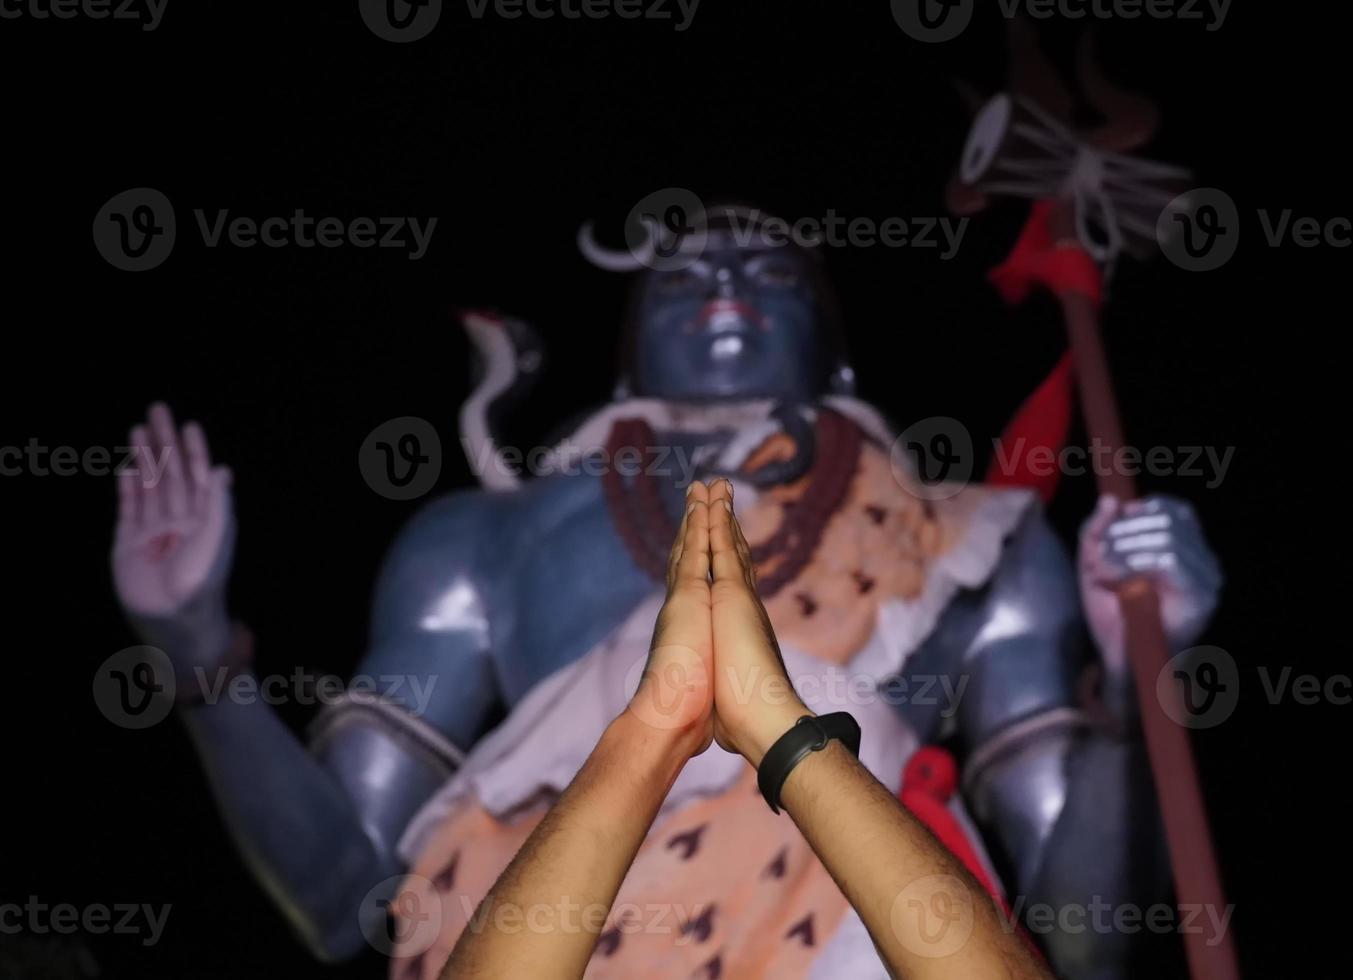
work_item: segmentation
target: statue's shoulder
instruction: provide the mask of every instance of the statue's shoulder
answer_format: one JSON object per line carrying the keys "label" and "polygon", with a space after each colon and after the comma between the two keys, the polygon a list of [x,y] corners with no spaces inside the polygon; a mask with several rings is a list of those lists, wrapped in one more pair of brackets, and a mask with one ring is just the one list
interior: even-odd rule
{"label": "statue's shoulder", "polygon": [[605,516],[604,498],[600,480],[584,475],[559,475],[529,481],[507,492],[476,489],[460,490],[434,498],[418,510],[400,532],[386,557],[387,567],[419,566],[425,573],[437,569],[479,569],[487,573],[506,564],[527,545],[535,549],[570,524],[600,513]]}

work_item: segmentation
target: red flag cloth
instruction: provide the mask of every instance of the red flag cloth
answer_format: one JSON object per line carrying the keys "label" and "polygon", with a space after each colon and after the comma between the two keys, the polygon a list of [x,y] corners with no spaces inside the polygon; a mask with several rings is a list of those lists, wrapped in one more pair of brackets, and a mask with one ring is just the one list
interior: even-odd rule
{"label": "red flag cloth", "polygon": [[972,874],[991,895],[1008,912],[1004,897],[979,859],[965,831],[947,806],[957,787],[957,768],[951,753],[937,746],[923,746],[914,753],[905,765],[899,799]]}
{"label": "red flag cloth", "polygon": [[1102,297],[1102,275],[1095,262],[1076,241],[1056,241],[1049,225],[1057,202],[1049,199],[1036,202],[1020,235],[1007,258],[988,273],[988,277],[1008,305],[1016,305],[1025,300],[1036,286],[1042,286],[1059,296],[1069,292],[1082,292],[1098,305]]}
{"label": "red flag cloth", "polygon": [[[1001,436],[997,455],[991,460],[984,481],[996,486],[1019,486],[1034,488],[1046,503],[1054,497],[1060,478],[1060,466],[1047,466],[1048,451],[1057,455],[1066,443],[1073,411],[1073,382],[1070,352],[1064,354],[1041,384],[1030,395],[1007,424]],[[1102,274],[1094,261],[1076,242],[1056,241],[1049,225],[1056,202],[1050,199],[1036,202],[1020,235],[1007,258],[989,272],[989,279],[1007,304],[1013,306],[1027,299],[1036,287],[1042,287],[1059,296],[1078,291],[1098,304],[1102,297]]]}
{"label": "red flag cloth", "polygon": [[[913,754],[904,768],[902,785],[898,795],[901,802],[965,867],[1000,906],[1007,922],[1013,921],[1009,904],[981,861],[966,832],[947,805],[957,788],[957,767],[952,755],[939,746],[923,746]],[[1043,961],[1043,954],[1021,925],[1019,935],[1033,954]]]}
{"label": "red flag cloth", "polygon": [[1021,406],[1002,431],[996,452],[988,466],[984,481],[989,485],[1027,487],[1035,489],[1046,504],[1054,497],[1060,481],[1061,466],[1046,465],[1046,448],[1057,454],[1066,443],[1073,411],[1073,378],[1070,351],[1063,354],[1049,374]]}

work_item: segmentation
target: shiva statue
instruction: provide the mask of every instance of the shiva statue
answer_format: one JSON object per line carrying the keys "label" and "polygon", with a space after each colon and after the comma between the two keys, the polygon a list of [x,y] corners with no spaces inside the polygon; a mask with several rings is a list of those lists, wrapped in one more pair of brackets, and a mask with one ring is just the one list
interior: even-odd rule
{"label": "shiva statue", "polygon": [[[813,711],[850,710],[865,732],[859,758],[905,802],[920,783],[939,802],[931,826],[1006,906],[1149,905],[1169,895],[1166,854],[1112,591],[1116,582],[1146,570],[1156,580],[1171,645],[1182,650],[1200,634],[1216,603],[1222,578],[1190,506],[1173,498],[1103,502],[1082,528],[1074,564],[1031,489],[968,484],[933,492],[894,450],[898,432],[856,396],[832,292],[814,248],[745,233],[746,209],[712,211],[697,244],[677,240],[689,261],[659,264],[582,241],[595,264],[637,271],[624,334],[623,374],[614,398],[567,435],[573,455],[548,473],[521,475],[501,461],[493,410],[535,366],[519,323],[471,314],[465,323],[488,362],[460,423],[485,487],[457,491],[424,504],[392,544],[375,584],[370,636],[358,674],[413,678],[398,694],[350,689],[319,713],[303,741],[263,701],[179,697],[180,714],[231,834],[252,871],[316,957],[341,961],[389,937],[392,977],[434,979],[475,907],[637,684],[663,588],[664,561],[690,480],[729,477],[758,569],[758,583],[797,693]],[[744,760],[714,748],[692,761],[675,785],[601,932],[587,977],[885,977],[866,930],[788,819],[767,809]],[[211,461],[203,432],[155,404],[132,442],[169,458],[156,487],[124,476],[112,560],[117,596],[143,641],[165,652],[176,675],[250,672],[251,634],[231,618],[225,599],[235,537],[230,470]],[[1037,936],[1054,971],[1071,979],[1127,977],[1131,936],[1087,929]],[[666,923],[654,907],[679,910]],[[1087,669],[1100,679],[1088,696]]]}

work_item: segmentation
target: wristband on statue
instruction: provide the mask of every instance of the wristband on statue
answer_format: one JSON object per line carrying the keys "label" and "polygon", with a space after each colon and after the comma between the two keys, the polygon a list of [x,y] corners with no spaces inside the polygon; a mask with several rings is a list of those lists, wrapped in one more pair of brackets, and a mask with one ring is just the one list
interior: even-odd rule
{"label": "wristband on statue", "polygon": [[758,768],[758,786],[763,797],[774,813],[779,813],[780,794],[784,783],[794,768],[810,754],[824,748],[830,739],[838,739],[858,758],[861,733],[859,725],[849,713],[838,712],[819,716],[805,715],[797,720],[794,726],[777,740],[765,754]]}

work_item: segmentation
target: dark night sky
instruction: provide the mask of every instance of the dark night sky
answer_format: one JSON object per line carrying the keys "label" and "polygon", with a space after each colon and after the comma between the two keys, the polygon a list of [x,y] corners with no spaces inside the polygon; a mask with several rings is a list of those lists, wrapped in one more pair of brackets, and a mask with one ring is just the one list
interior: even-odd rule
{"label": "dark night sky", "polygon": [[[455,445],[455,413],[467,390],[467,347],[450,311],[492,305],[534,322],[550,347],[549,375],[512,424],[524,444],[609,394],[625,284],[584,264],[572,243],[579,222],[595,217],[613,238],[632,204],[665,185],[754,200],[783,215],[943,215],[941,190],[962,144],[968,118],[949,81],[960,76],[989,91],[1003,80],[1002,21],[986,3],[961,40],[924,46],[900,32],[884,3],[705,2],[684,33],[661,23],[474,20],[453,4],[432,36],[411,45],[388,44],[363,27],[353,2],[261,5],[171,0],[158,31],[118,22],[0,20],[0,92],[4,92],[4,384],[0,386],[0,445],[115,446],[154,397],[203,422],[218,457],[235,467],[240,535],[231,604],[258,634],[260,669],[349,671],[362,649],[371,579],[387,543],[418,506],[375,495],[358,474],[356,450],[374,425],[401,414],[432,420],[449,452],[439,491],[471,483]],[[1239,203],[1243,230],[1237,258],[1216,273],[1188,274],[1163,261],[1122,266],[1106,323],[1131,441],[1139,445],[1237,447],[1226,481],[1146,480],[1146,487],[1193,499],[1229,574],[1224,606],[1206,637],[1243,663],[1327,677],[1349,673],[1338,564],[1348,552],[1344,457],[1342,304],[1318,294],[1347,277],[1349,250],[1266,246],[1256,209],[1329,219],[1353,213],[1345,182],[1345,24],[1330,12],[1238,3],[1215,33],[1195,21],[1114,21],[1103,25],[1104,62],[1110,74],[1162,101],[1166,121],[1150,155],[1186,164]],[[384,976],[379,956],[328,972],[308,961],[234,854],[178,725],[132,733],[107,724],[89,697],[93,667],[132,640],[113,599],[106,561],[114,511],[110,478],[0,476],[0,540],[11,571],[4,743],[10,747],[0,900],[173,903],[163,942],[151,949],[117,935],[88,940],[107,977]],[[975,219],[952,261],[918,249],[833,249],[826,263],[840,291],[862,394],[899,422],[951,414],[986,442],[1059,353],[1059,323],[1050,304],[1006,312],[982,278],[1018,233],[1025,207],[1008,203]],[[1332,916],[1319,908],[1324,889],[1292,880],[1308,868],[1347,879],[1346,834],[1316,827],[1328,784],[1340,777],[1349,706],[1269,704],[1256,695],[1226,724],[1195,737],[1248,976],[1323,976]],[[192,226],[193,208],[243,215],[438,216],[426,257],[373,249],[205,249]],[[163,267],[133,276],[106,265],[90,242],[91,219],[112,194],[140,185],[161,189],[177,207],[180,243]],[[1052,514],[1068,538],[1093,501],[1086,479],[1066,484]],[[1065,61],[1074,30],[1052,23],[1047,45]]]}

